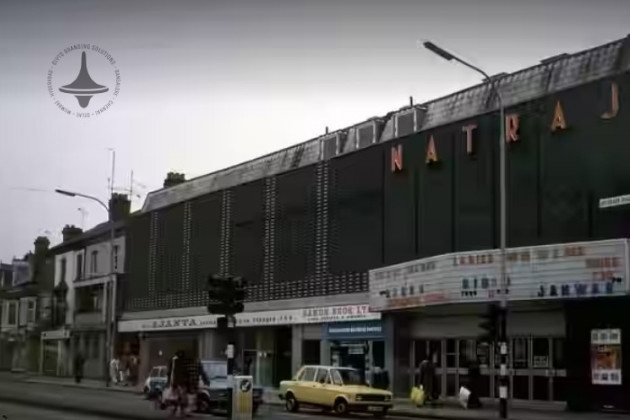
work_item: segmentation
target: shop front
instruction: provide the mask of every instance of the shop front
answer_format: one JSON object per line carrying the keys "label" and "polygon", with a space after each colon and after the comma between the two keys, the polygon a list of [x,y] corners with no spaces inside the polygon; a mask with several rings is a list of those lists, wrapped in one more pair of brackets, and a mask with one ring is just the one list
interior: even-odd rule
{"label": "shop front", "polygon": [[369,377],[369,372],[377,367],[383,369],[385,361],[385,342],[384,327],[381,320],[372,320],[374,321],[332,323],[324,324],[324,335],[330,346],[330,359],[329,363],[334,366],[352,367],[366,373],[366,377]]}
{"label": "shop front", "polygon": [[[379,342],[384,340],[377,330],[382,331],[380,324],[363,325],[361,335],[352,329],[345,332],[343,325],[348,323],[358,325],[367,320],[379,320],[380,314],[371,313],[367,304],[311,308],[291,309],[271,311],[247,312],[236,315],[236,351],[235,362],[238,370],[253,376],[258,385],[266,387],[277,387],[282,380],[290,379],[302,363],[328,364],[332,362],[330,353],[340,354],[339,350],[333,350],[330,342],[341,343],[335,349],[347,348],[345,342],[368,343],[368,349],[363,355],[381,352]],[[182,348],[203,359],[225,358],[226,338],[216,330],[217,315],[208,315],[151,319],[124,320],[119,322],[118,331],[128,337],[135,335],[140,337],[141,378],[145,376],[153,365],[166,364],[175,351]]]}
{"label": "shop front", "polygon": [[70,330],[63,328],[63,329],[44,331],[41,334],[40,357],[40,370],[41,375],[63,377],[72,375],[71,367],[72,365],[70,340],[71,334]]}
{"label": "shop front", "polygon": [[[625,371],[621,363],[624,358],[624,331],[628,329],[626,318],[622,316],[628,303],[628,240],[610,240],[602,241],[528,247],[508,250],[507,272],[509,376],[509,397],[515,400],[545,402],[551,404],[567,402],[572,409],[580,405],[590,408],[619,407],[626,405],[622,397],[627,391],[624,384]],[[502,292],[499,281],[499,255],[497,250],[444,255],[382,268],[370,273],[370,300],[372,309],[384,311],[384,317],[391,320],[391,324],[405,327],[397,329],[394,342],[396,356],[406,353],[406,365],[400,365],[396,359],[397,393],[405,393],[417,381],[418,365],[424,360],[434,356],[441,396],[454,397],[467,379],[469,365],[474,361],[481,366],[481,397],[498,398],[499,353],[493,345],[480,339],[483,332],[480,326],[491,302],[497,302]]]}

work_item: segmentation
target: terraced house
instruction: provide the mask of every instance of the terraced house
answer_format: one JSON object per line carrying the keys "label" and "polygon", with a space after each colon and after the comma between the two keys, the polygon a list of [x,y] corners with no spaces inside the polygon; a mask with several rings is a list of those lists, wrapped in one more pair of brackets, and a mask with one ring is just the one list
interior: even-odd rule
{"label": "terraced house", "polygon": [[52,263],[48,258],[49,240],[45,237],[38,237],[34,243],[34,252],[30,252],[22,259],[14,259],[11,264],[2,264],[0,288],[1,313],[0,318],[0,369],[27,372],[39,372],[40,342],[41,331],[48,329],[50,320],[49,309],[51,300],[53,267]]}

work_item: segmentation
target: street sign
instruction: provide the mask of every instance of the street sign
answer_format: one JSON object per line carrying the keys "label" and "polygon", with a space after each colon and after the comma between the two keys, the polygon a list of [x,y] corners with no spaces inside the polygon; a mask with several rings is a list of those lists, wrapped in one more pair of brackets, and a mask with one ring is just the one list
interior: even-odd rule
{"label": "street sign", "polygon": [[233,394],[232,403],[232,420],[252,420],[253,412],[253,376],[234,376],[234,385],[232,389]]}
{"label": "street sign", "polygon": [[603,198],[599,200],[599,208],[601,209],[626,205],[630,204],[630,194],[626,195],[617,196],[613,197]]}

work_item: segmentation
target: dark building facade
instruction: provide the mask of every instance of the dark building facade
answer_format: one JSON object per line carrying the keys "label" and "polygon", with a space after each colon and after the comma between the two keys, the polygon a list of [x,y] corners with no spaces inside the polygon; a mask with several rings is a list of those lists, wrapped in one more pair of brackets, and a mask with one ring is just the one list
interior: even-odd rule
{"label": "dark building facade", "polygon": [[[149,194],[141,214],[131,219],[127,239],[127,272],[130,279],[124,299],[125,321],[139,323],[141,319],[159,318],[158,309],[173,316],[203,316],[206,277],[214,272],[245,276],[251,284],[247,310],[253,313],[273,307],[290,309],[366,303],[369,290],[369,270],[435,255],[497,248],[499,244],[498,103],[487,83],[424,104],[414,105],[237,166],[191,180]],[[508,247],[518,247],[628,237],[630,225],[625,211],[607,212],[598,209],[598,199],[630,192],[630,144],[626,139],[630,124],[630,40],[624,39],[589,50],[548,60],[536,66],[495,79],[505,98],[507,119]],[[292,367],[307,358],[304,348],[319,340],[321,352],[307,357],[328,363],[334,348],[325,343],[326,334],[293,327],[291,331]],[[394,348],[369,345],[370,355],[394,371],[391,359],[408,360]],[[384,337],[395,332],[391,320],[383,324]],[[398,377],[402,394],[409,383]]]}

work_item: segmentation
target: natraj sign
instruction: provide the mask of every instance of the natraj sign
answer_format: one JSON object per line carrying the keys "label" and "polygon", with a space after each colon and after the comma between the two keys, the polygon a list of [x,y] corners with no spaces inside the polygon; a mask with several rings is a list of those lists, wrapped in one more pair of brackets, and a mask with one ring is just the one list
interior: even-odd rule
{"label": "natraj sign", "polygon": [[[318,307],[272,311],[250,312],[241,313],[236,315],[236,327],[306,324],[330,322],[368,320],[377,320],[381,318],[381,314],[377,312],[371,312],[368,304],[348,305],[326,307]],[[120,321],[118,327],[120,332],[176,330],[191,329],[216,328],[218,315],[201,315],[199,316],[147,319]]]}
{"label": "natraj sign", "polygon": [[370,271],[370,308],[374,311],[408,308],[447,303],[479,302],[497,300],[503,292],[512,300],[557,299],[621,295],[628,293],[628,239],[611,240],[507,249],[507,290],[502,291],[500,287],[500,250],[493,250],[448,254],[382,268]]}

